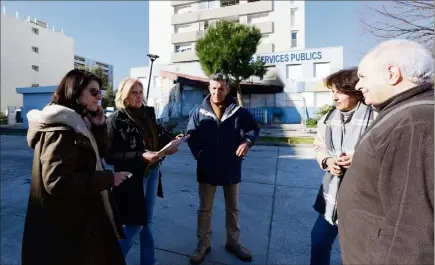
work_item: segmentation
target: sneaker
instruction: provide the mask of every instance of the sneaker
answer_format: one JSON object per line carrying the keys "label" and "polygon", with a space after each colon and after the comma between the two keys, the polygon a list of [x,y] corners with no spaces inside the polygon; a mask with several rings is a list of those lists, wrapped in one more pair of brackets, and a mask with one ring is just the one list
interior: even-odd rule
{"label": "sneaker", "polygon": [[190,263],[193,265],[198,265],[203,262],[204,259],[206,255],[208,255],[211,251],[211,247],[207,245],[202,241],[200,241],[197,246],[196,250],[194,252],[190,257]]}
{"label": "sneaker", "polygon": [[226,244],[225,247],[225,249],[229,252],[233,254],[241,260],[245,262],[251,262],[252,260],[252,256],[249,251],[249,250],[240,245],[232,245]]}

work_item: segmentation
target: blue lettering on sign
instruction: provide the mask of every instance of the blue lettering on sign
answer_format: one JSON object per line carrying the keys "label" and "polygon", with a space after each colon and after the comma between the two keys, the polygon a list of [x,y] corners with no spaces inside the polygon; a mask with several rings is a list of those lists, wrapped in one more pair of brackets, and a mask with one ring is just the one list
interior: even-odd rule
{"label": "blue lettering on sign", "polygon": [[260,59],[261,60],[266,64],[284,63],[293,62],[311,61],[314,60],[321,60],[323,56],[321,51],[317,51],[313,52],[290,52],[285,54],[281,53],[280,54],[264,55],[257,55],[256,57],[252,56],[251,62],[252,62],[256,59]]}

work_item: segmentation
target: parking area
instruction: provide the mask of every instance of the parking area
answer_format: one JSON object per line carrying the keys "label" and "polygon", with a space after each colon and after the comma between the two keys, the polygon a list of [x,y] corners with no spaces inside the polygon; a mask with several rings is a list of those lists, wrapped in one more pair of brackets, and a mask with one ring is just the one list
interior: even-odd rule
{"label": "parking area", "polygon": [[[317,216],[312,208],[323,174],[316,163],[311,147],[287,147],[255,146],[244,160],[239,200],[241,225],[241,240],[245,247],[251,250],[254,258],[251,264],[268,264],[272,265],[297,264],[309,264],[310,252],[310,232]],[[163,172],[164,199],[158,198],[155,207],[154,232],[156,243],[156,254],[159,264],[188,264],[190,254],[196,246],[196,212],[198,203],[195,161],[185,144],[176,155],[169,157],[164,161]],[[1,165],[1,264],[20,264],[21,244],[23,224],[27,203],[33,154],[31,149],[27,147],[25,136],[17,136],[1,135]],[[225,242],[225,206],[222,189],[219,189],[216,195],[213,217],[212,251],[203,264],[245,264],[226,252],[224,248]],[[127,258],[128,264],[139,264],[139,240]],[[340,254],[337,241],[332,252],[331,264],[341,264]]]}

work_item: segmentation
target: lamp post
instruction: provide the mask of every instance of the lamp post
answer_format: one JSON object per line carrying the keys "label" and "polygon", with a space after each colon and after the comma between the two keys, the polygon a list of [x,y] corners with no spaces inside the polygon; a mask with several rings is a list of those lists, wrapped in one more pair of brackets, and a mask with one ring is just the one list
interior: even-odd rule
{"label": "lamp post", "polygon": [[153,62],[160,57],[157,55],[152,54],[148,54],[146,55],[150,58],[151,62],[149,77],[148,86],[146,96],[146,103],[148,103],[148,99],[150,88],[150,84],[152,76],[152,72]]}

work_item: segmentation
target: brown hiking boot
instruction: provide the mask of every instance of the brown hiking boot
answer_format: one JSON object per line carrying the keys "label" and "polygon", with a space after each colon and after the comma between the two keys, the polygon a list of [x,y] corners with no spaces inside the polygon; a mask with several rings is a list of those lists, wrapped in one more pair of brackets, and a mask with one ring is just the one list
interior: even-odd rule
{"label": "brown hiking boot", "polygon": [[249,251],[249,250],[240,245],[232,245],[226,244],[225,247],[225,249],[229,252],[233,254],[241,260],[245,262],[251,262],[252,260],[252,256]]}
{"label": "brown hiking boot", "polygon": [[190,263],[193,265],[197,265],[203,262],[204,259],[206,255],[208,255],[211,251],[211,247],[206,244],[202,241],[201,240],[198,244],[196,249],[190,257]]}

